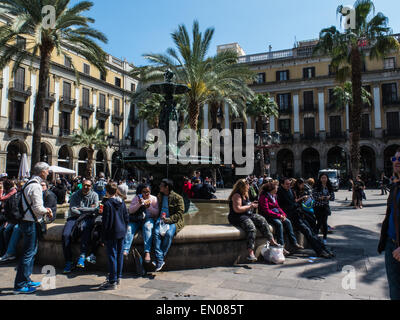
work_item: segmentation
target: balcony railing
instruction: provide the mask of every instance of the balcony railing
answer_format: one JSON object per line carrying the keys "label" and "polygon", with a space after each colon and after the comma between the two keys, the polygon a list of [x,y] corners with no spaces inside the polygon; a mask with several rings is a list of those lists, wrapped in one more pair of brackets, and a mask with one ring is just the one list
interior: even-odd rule
{"label": "balcony railing", "polygon": [[311,141],[315,142],[320,141],[320,138],[318,134],[316,133],[312,133],[314,134],[302,134],[300,137],[301,141],[307,141],[311,142]]}
{"label": "balcony railing", "polygon": [[31,86],[28,86],[23,83],[15,82],[10,82],[9,91],[9,93],[11,97],[15,97],[16,96],[21,97],[26,100],[32,94],[32,90]]}
{"label": "balcony railing", "polygon": [[371,131],[364,130],[360,132],[360,136],[362,139],[366,139],[374,137],[373,136],[373,135],[372,131]]}
{"label": "balcony railing", "polygon": [[388,139],[398,139],[400,135],[400,128],[396,128],[392,129],[388,129],[384,130],[383,136]]}
{"label": "balcony railing", "polygon": [[106,107],[99,107],[97,108],[96,117],[97,119],[104,120],[108,119],[108,118],[110,115],[110,110],[105,108]]}
{"label": "balcony railing", "polygon": [[115,123],[119,123],[123,121],[124,117],[123,113],[120,113],[114,112],[112,116],[112,122]]}
{"label": "balcony railing", "polygon": [[280,115],[291,114],[292,112],[292,106],[286,106],[284,107],[279,107],[279,113]]}
{"label": "balcony railing", "polygon": [[285,133],[281,133],[281,144],[293,144],[294,140],[294,138],[292,134]]}
{"label": "balcony railing", "polygon": [[42,133],[46,134],[53,135],[53,127],[49,127],[45,125],[43,126],[42,127]]}
{"label": "balcony railing", "polygon": [[94,106],[86,103],[81,105],[80,105],[79,109],[79,113],[80,115],[85,114],[89,115],[93,113],[94,111]]}
{"label": "balcony railing", "polygon": [[66,129],[60,128],[59,132],[59,136],[62,137],[67,137],[71,136],[71,131],[70,129]]}
{"label": "balcony railing", "polygon": [[328,132],[326,135],[326,140],[331,141],[331,140],[338,141],[346,140],[346,133],[344,132]]}
{"label": "balcony railing", "polygon": [[9,121],[9,125],[8,129],[10,130],[26,132],[32,132],[32,124],[30,123],[25,123],[22,121]]}
{"label": "balcony railing", "polygon": [[386,107],[395,106],[399,106],[400,104],[400,99],[396,98],[398,99],[383,99],[383,106]]}
{"label": "balcony railing", "polygon": [[62,110],[60,111],[72,112],[72,111],[76,106],[76,99],[73,99],[68,96],[62,96],[60,102],[60,106]]}
{"label": "balcony railing", "polygon": [[46,92],[44,99],[45,104],[50,105],[54,103],[55,101],[55,93],[50,92]]}
{"label": "balcony railing", "polygon": [[300,112],[317,112],[318,110],[318,105],[314,104],[304,104],[306,105],[301,105],[300,108]]}

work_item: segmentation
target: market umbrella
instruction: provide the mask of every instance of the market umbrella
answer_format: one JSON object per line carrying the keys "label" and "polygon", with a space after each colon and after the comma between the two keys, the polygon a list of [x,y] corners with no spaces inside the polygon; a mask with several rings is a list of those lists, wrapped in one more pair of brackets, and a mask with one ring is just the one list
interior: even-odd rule
{"label": "market umbrella", "polygon": [[23,153],[20,164],[18,178],[21,180],[25,178],[29,178],[30,176],[30,172],[28,164],[27,156],[26,153]]}
{"label": "market umbrella", "polygon": [[67,168],[56,166],[50,166],[49,171],[54,173],[57,174],[75,174],[77,173],[73,170]]}

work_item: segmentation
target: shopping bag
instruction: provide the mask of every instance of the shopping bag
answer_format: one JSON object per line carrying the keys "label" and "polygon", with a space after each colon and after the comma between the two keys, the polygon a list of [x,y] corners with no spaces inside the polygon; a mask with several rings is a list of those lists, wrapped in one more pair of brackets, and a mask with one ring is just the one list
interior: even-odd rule
{"label": "shopping bag", "polygon": [[283,253],[283,246],[270,246],[269,241],[261,251],[262,256],[263,256],[265,261],[270,263],[277,264],[283,264],[285,261],[285,257]]}

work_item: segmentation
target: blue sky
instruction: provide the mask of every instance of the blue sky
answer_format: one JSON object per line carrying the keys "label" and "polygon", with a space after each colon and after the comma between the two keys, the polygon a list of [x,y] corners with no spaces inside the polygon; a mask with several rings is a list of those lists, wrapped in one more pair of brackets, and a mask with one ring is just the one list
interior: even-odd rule
{"label": "blue sky", "polygon": [[[141,56],[145,53],[164,53],[167,48],[173,46],[170,34],[175,30],[179,24],[185,24],[188,30],[191,30],[194,18],[198,20],[202,31],[209,27],[214,27],[215,31],[209,55],[216,54],[216,45],[238,42],[248,55],[268,51],[268,46],[272,45],[273,50],[281,50],[293,47],[295,39],[302,40],[318,38],[318,34],[321,29],[332,25],[339,27],[341,23],[336,15],[336,7],[341,4],[354,4],[353,0],[229,0],[111,0],[94,0],[94,8],[87,14],[96,20],[95,27],[107,35],[109,43],[103,47],[107,52],[119,58],[124,58],[138,66],[147,64],[146,60]],[[376,12],[383,12],[389,19],[389,24],[395,33],[400,33],[400,0],[374,0]]]}

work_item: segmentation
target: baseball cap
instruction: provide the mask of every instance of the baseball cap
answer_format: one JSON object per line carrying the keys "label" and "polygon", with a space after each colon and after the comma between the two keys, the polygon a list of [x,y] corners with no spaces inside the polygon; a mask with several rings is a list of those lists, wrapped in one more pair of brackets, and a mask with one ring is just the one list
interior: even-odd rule
{"label": "baseball cap", "polygon": [[5,178],[9,177],[8,176],[8,174],[6,173],[1,173],[0,175],[0,179]]}

